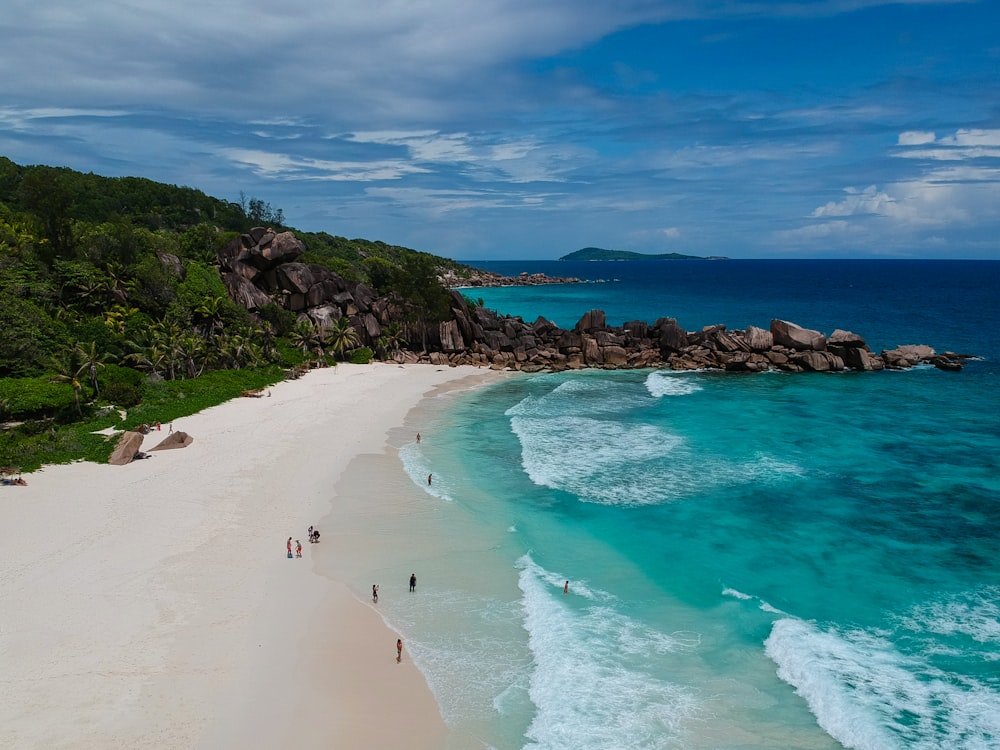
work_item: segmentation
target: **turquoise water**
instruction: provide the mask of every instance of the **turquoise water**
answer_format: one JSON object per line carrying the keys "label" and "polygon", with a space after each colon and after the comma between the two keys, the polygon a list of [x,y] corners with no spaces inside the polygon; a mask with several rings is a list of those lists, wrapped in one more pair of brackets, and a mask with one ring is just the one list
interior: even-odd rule
{"label": "turquoise water", "polygon": [[[422,563],[419,597],[385,606],[385,616],[406,635],[453,731],[453,747],[540,748],[1000,748],[1000,478],[1000,371],[987,324],[997,322],[998,264],[988,264],[955,281],[966,302],[940,294],[943,266],[907,270],[906,284],[893,282],[891,266],[878,268],[883,311],[871,326],[839,319],[829,309],[868,306],[870,279],[853,264],[840,275],[866,278],[852,307],[841,289],[836,306],[818,292],[809,300],[764,299],[772,314],[823,328],[848,327],[863,335],[874,328],[887,344],[918,343],[965,349],[984,356],[956,375],[925,367],[905,372],[795,375],[593,371],[511,377],[494,386],[450,397],[444,407],[418,415],[423,442],[402,441],[399,455],[433,522],[418,528],[430,553]],[[686,327],[738,319],[739,298],[717,294],[718,283],[699,292],[715,320],[681,322]],[[562,293],[575,299],[581,287],[548,288],[528,316],[564,317]],[[589,285],[588,309],[629,298],[619,284]],[[505,292],[518,303],[519,290],[489,290],[501,309]],[[631,293],[637,313],[647,312],[638,283]],[[785,266],[785,289],[795,285],[795,263]]]}

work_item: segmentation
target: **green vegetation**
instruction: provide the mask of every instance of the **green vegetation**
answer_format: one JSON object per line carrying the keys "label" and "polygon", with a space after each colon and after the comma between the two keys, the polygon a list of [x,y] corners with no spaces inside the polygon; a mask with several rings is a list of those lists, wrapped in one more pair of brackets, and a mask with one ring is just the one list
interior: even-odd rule
{"label": "green vegetation", "polygon": [[[143,425],[167,424],[240,396],[243,391],[263,388],[285,379],[283,368],[272,366],[254,370],[213,371],[193,380],[146,382],[142,385],[142,404],[133,408],[121,409],[127,415],[122,419],[119,409],[108,406],[96,410],[81,421],[62,423],[56,416],[32,420],[0,432],[0,464],[18,466],[25,472],[36,470],[44,464],[66,463],[78,460],[106,462],[116,442],[93,432],[111,427],[121,430],[135,429]],[[26,382],[0,381],[0,400],[10,393],[33,393],[44,401],[45,393],[40,377]],[[56,412],[72,407],[72,396],[67,400],[64,390],[60,401],[57,396],[52,405],[34,402],[34,406]]]}
{"label": "green vegetation", "polygon": [[704,257],[677,253],[655,254],[645,254],[636,252],[620,250],[612,250],[593,247],[587,247],[560,257],[559,260],[576,261],[641,260],[689,260],[694,259],[701,260],[712,259],[710,260],[724,259],[719,256]]}
{"label": "green vegetation", "polygon": [[238,203],[214,198],[192,188],[166,185],[140,178],[111,178],[47,166],[21,166],[0,156],[0,338],[0,421],[0,465],[19,465],[26,471],[45,464],[79,459],[104,460],[111,447],[91,431],[119,425],[118,409],[128,410],[126,426],[175,419],[281,379],[286,370],[307,365],[328,366],[339,360],[367,361],[399,351],[408,338],[426,343],[429,327],[449,314],[449,294],[436,281],[443,268],[465,276],[469,269],[448,260],[380,242],[352,240],[323,233],[296,233],[307,249],[300,261],[324,266],[348,280],[363,282],[381,294],[395,293],[405,326],[387,326],[375,349],[361,348],[358,334],[345,317],[323,331],[274,304],[253,315],[229,298],[218,269],[218,252],[240,234],[258,225],[288,230],[282,209],[241,193]]}

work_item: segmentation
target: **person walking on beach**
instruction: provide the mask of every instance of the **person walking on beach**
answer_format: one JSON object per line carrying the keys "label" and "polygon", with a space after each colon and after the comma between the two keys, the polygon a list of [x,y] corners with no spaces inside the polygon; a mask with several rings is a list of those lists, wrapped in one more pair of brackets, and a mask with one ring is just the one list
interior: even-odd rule
{"label": "person walking on beach", "polygon": [[397,639],[397,645],[396,643],[397,653],[397,663],[401,662],[401,657],[403,645],[401,639]]}
{"label": "person walking on beach", "polygon": [[286,544],[287,552],[287,558],[293,558],[292,549],[292,537],[289,537]]}
{"label": "person walking on beach", "polygon": [[409,580],[409,591],[414,593],[416,585],[416,577],[415,573],[412,573]]}
{"label": "person walking on beach", "polygon": [[432,474],[429,474],[427,479],[427,483],[429,487],[432,483]]}
{"label": "person walking on beach", "polygon": [[378,602],[378,588],[379,588],[377,584],[373,584],[372,589],[372,594],[373,602],[376,603]]}
{"label": "person walking on beach", "polygon": [[296,540],[296,557],[301,558],[302,556],[302,546],[299,540]]}

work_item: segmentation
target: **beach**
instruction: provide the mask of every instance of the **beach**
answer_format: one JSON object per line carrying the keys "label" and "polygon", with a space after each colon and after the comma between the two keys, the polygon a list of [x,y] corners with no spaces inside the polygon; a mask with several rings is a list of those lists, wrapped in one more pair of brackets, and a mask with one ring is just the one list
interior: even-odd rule
{"label": "beach", "polygon": [[[373,555],[380,539],[359,539],[337,525],[337,483],[354,459],[389,451],[388,437],[427,394],[449,388],[471,387],[501,376],[473,368],[343,364],[274,385],[265,397],[236,399],[146,434],[141,450],[148,452],[172,430],[188,432],[195,440],[185,449],[150,452],[150,458],[121,466],[82,463],[49,467],[25,476],[29,486],[5,488],[0,509],[3,554],[0,569],[0,745],[6,748],[381,747],[440,748],[448,733],[432,694],[404,647],[397,663],[396,633],[388,628],[375,606],[358,595],[371,583],[339,579],[335,560],[337,535],[346,535]],[[369,515],[396,511],[378,474],[369,477]],[[302,558],[286,558],[287,537],[302,543]],[[315,524],[322,534],[319,544],[309,544],[306,529]]]}

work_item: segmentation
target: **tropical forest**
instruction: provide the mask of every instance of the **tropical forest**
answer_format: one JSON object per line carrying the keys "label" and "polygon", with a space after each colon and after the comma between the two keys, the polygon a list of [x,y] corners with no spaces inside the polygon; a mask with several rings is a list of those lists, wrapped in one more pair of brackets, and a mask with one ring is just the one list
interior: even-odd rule
{"label": "tropical forest", "polygon": [[[44,464],[81,460],[105,461],[114,446],[97,432],[103,428],[136,429],[158,422],[165,423],[302,373],[306,368],[390,357],[404,347],[427,348],[427,331],[448,315],[454,296],[438,282],[441,273],[464,275],[470,270],[453,261],[381,242],[296,231],[286,225],[282,209],[240,192],[240,201],[220,200],[193,188],[168,185],[137,177],[107,177],[50,166],[22,166],[0,156],[0,465],[30,471]],[[293,244],[299,265],[323,276],[333,298],[346,299],[342,309],[354,313],[354,297],[381,305],[383,325],[366,331],[363,318],[332,307],[332,318],[319,322],[303,314],[301,295],[275,293],[249,306],[239,300],[240,273],[248,264],[280,239]]]}

